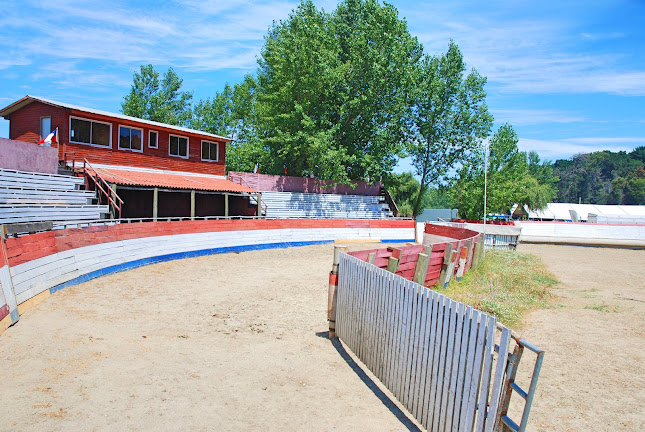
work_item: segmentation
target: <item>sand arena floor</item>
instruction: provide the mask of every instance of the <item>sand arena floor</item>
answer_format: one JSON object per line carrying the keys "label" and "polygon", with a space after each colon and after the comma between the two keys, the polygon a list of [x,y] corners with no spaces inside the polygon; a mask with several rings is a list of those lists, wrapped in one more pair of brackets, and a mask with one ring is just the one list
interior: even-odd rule
{"label": "sand arena floor", "polygon": [[[418,426],[402,412],[387,391],[340,346],[326,339],[327,278],[331,265],[333,244],[295,248],[209,256],[153,265],[97,279],[59,292],[25,313],[18,324],[0,335],[0,430],[42,431],[75,430],[185,430],[196,431],[219,430],[415,430]],[[532,313],[522,334],[548,351],[529,425],[529,430],[645,430],[645,397],[639,390],[645,387],[645,265],[645,251],[528,245],[520,250],[540,255],[562,282],[552,308]],[[352,244],[352,249],[373,248],[374,244]]]}

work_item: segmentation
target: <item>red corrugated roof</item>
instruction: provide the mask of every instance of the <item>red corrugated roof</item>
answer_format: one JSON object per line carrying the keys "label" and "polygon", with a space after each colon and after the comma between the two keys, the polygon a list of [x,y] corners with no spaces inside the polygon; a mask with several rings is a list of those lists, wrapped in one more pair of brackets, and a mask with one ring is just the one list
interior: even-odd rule
{"label": "red corrugated roof", "polygon": [[97,168],[96,170],[107,182],[122,185],[157,187],[177,189],[187,189],[243,193],[258,193],[255,190],[228,180],[210,177],[193,175],[187,175],[156,172],[136,171],[107,168]]}

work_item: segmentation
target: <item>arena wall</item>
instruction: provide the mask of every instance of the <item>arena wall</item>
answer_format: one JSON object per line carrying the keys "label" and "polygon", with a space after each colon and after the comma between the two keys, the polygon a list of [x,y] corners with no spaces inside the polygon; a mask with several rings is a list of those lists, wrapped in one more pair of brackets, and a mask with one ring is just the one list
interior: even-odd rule
{"label": "arena wall", "polygon": [[259,191],[288,192],[330,194],[355,195],[376,196],[380,194],[381,184],[375,184],[374,185],[361,181],[353,181],[352,185],[336,184],[330,180],[323,180],[314,178],[287,176],[273,175],[231,171],[228,175],[229,180],[238,183],[241,178],[243,183],[254,189]]}
{"label": "arena wall", "polygon": [[548,243],[629,247],[645,248],[645,225],[604,224],[561,222],[517,222],[521,229],[520,242],[529,243]]}
{"label": "arena wall", "polygon": [[96,226],[50,231],[1,240],[3,253],[0,257],[0,280],[4,299],[0,297],[0,310],[17,311],[4,316],[2,330],[18,319],[18,315],[60,289],[105,275],[159,262],[220,253],[330,243],[338,240],[406,242],[414,242],[414,220],[317,220],[307,219],[287,220],[246,219],[242,220],[212,220],[138,223]]}

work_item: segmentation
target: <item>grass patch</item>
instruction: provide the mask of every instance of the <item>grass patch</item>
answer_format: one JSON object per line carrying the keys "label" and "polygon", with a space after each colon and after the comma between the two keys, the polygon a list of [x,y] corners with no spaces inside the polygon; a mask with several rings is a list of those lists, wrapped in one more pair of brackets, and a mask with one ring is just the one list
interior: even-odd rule
{"label": "grass patch", "polygon": [[619,313],[619,306],[617,305],[611,305],[604,303],[592,306],[585,306],[584,310],[585,309],[589,309],[607,313]]}
{"label": "grass patch", "polygon": [[521,324],[525,312],[537,308],[548,306],[548,300],[552,295],[550,289],[559,283],[551,273],[549,273],[541,259],[533,255],[520,253],[515,251],[501,251],[489,250],[478,268],[467,273],[460,282],[452,280],[444,293],[453,299],[473,306],[494,316],[505,325],[512,327]]}

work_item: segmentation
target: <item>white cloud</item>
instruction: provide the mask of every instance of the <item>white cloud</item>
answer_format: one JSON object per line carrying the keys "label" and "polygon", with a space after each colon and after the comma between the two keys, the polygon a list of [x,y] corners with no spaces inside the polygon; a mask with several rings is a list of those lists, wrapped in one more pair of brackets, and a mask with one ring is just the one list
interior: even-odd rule
{"label": "white cloud", "polygon": [[557,140],[542,140],[523,138],[519,139],[518,147],[523,151],[535,151],[544,159],[552,160],[569,158],[576,154],[608,150],[613,152],[624,151],[628,152],[641,145],[645,145],[645,137],[640,138],[632,137],[627,138],[623,137],[615,138],[573,138]]}
{"label": "white cloud", "polygon": [[584,117],[572,114],[564,111],[550,110],[514,109],[491,110],[497,122],[507,122],[513,125],[518,126],[557,123],[568,123],[583,122],[587,120]]}

